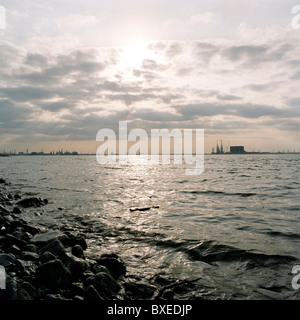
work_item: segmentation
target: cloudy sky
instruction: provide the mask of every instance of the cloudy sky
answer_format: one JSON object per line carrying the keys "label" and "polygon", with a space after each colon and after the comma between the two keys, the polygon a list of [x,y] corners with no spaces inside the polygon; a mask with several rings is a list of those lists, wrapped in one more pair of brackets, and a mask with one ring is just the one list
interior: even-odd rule
{"label": "cloudy sky", "polygon": [[0,4],[6,9],[6,29],[0,31],[0,150],[37,151],[43,148],[45,152],[62,148],[82,152],[96,152],[96,133],[103,128],[117,129],[119,121],[128,120],[128,129],[183,128],[205,129],[205,151],[209,153],[214,145],[222,139],[224,145],[245,145],[247,151],[300,150],[300,30],[292,27],[294,1],[286,0],[127,0],[0,0]]}

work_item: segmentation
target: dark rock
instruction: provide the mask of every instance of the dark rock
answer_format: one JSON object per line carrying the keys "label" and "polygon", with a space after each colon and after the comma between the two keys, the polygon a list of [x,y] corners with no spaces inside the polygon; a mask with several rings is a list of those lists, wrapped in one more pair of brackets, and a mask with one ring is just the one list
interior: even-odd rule
{"label": "dark rock", "polygon": [[33,276],[36,268],[36,266],[32,261],[28,260],[17,259],[16,262],[16,266],[18,266],[21,276],[29,277]]}
{"label": "dark rock", "polygon": [[67,287],[71,282],[71,274],[69,270],[67,268],[60,260],[56,259],[57,260],[50,261],[45,263],[38,266],[36,270],[36,278],[38,282],[48,285],[50,289],[51,288],[58,289]]}
{"label": "dark rock", "polygon": [[90,277],[94,276],[94,273],[89,269],[85,271],[84,271],[82,275],[83,282],[84,280],[85,282],[87,278],[88,279]]}
{"label": "dark rock", "polygon": [[15,279],[9,279],[6,284],[6,290],[0,290],[5,292],[4,293],[1,298],[1,294],[0,296],[0,299],[7,300],[33,300],[30,296],[20,285]]}
{"label": "dark rock", "polygon": [[17,245],[13,244],[9,246],[8,249],[9,252],[15,255],[19,255],[21,252],[21,250]]}
{"label": "dark rock", "polygon": [[162,298],[168,300],[173,300],[175,295],[175,294],[172,289],[168,289],[164,291],[162,295]]}
{"label": "dark rock", "polygon": [[15,236],[10,234],[6,234],[5,236],[6,240],[5,241],[6,243],[11,245],[14,244],[20,247],[21,248],[28,243],[25,242],[25,241]]}
{"label": "dark rock", "polygon": [[29,198],[21,200],[18,203],[17,201],[17,205],[21,206],[25,208],[34,207],[40,207],[44,205],[48,204],[48,200],[47,199],[43,199],[38,197],[31,197],[33,198]]}
{"label": "dark rock", "polygon": [[105,254],[100,257],[100,258],[96,260],[98,264],[105,266],[109,271],[114,278],[117,279],[121,276],[125,275],[126,273],[126,268],[124,264],[118,256],[114,254]]}
{"label": "dark rock", "polygon": [[46,296],[45,294],[44,300],[67,300],[60,294],[47,294]]}
{"label": "dark rock", "polygon": [[37,246],[33,244],[28,244],[24,246],[23,249],[25,251],[31,252],[38,253],[39,250]]}
{"label": "dark rock", "polygon": [[73,296],[77,295],[80,296],[84,296],[85,292],[84,288],[83,283],[79,282],[75,282],[73,283],[72,283],[70,287],[70,291],[71,291]]}
{"label": "dark rock", "polygon": [[85,250],[87,249],[87,244],[85,239],[84,236],[80,235],[75,235],[70,232],[65,232],[65,233],[68,237],[68,239],[63,243],[66,245],[72,247],[76,245],[80,245],[84,251]]}
{"label": "dark rock", "polygon": [[5,214],[7,215],[3,215],[3,219],[4,219],[6,224],[9,224],[14,221],[14,219],[11,215]]}
{"label": "dark rock", "polygon": [[134,207],[130,208],[131,213],[132,212],[139,211],[147,211],[151,209],[151,207]]}
{"label": "dark rock", "polygon": [[102,297],[98,292],[93,285],[89,285],[87,289],[86,290],[85,296],[86,300],[91,301],[107,300],[105,299],[107,298]]}
{"label": "dark rock", "polygon": [[16,257],[12,254],[0,253],[0,265],[4,267],[5,268],[9,268],[11,265],[16,263]]}
{"label": "dark rock", "polygon": [[18,214],[22,213],[21,209],[17,207],[14,207],[12,212]]}
{"label": "dark rock", "polygon": [[30,296],[31,297],[34,299],[38,297],[38,291],[33,285],[28,282],[22,282],[21,285],[22,289],[24,289]]}
{"label": "dark rock", "polygon": [[34,236],[30,241],[33,244],[37,245],[38,247],[42,247],[46,245],[48,243],[54,240],[60,240],[67,237],[65,235],[59,231],[51,231],[49,232],[43,233],[39,233],[35,235]]}
{"label": "dark rock", "polygon": [[35,235],[41,231],[38,228],[31,226],[27,224],[24,224],[23,227],[25,232],[29,232],[30,234],[34,236]]}
{"label": "dark rock", "polygon": [[80,258],[84,259],[84,254],[83,250],[81,246],[77,244],[78,245],[73,246],[71,250],[72,254],[77,257]]}
{"label": "dark rock", "polygon": [[0,178],[0,184],[5,184],[6,182],[7,181],[2,178]]}
{"label": "dark rock", "polygon": [[92,267],[94,268],[92,269],[95,274],[101,272],[102,272],[110,274],[109,270],[104,266],[102,265],[96,264]]}
{"label": "dark rock", "polygon": [[38,261],[39,259],[39,255],[36,253],[27,251],[23,251],[20,255],[20,259],[27,261]]}
{"label": "dark rock", "polygon": [[97,291],[100,295],[104,297],[111,298],[116,295],[117,295],[121,288],[120,286],[112,276],[106,273],[102,272],[101,272],[89,277],[86,281],[86,285],[88,286],[93,285]]}
{"label": "dark rock", "polygon": [[43,253],[48,251],[56,257],[60,257],[61,253],[65,251],[65,247],[63,245],[59,240],[55,239],[44,246],[40,249],[39,254],[42,255]]}
{"label": "dark rock", "polygon": [[83,272],[87,270],[88,268],[88,263],[84,260],[76,257],[70,253],[63,251],[59,256],[62,262],[65,264],[72,274],[72,277],[76,279],[82,276]]}
{"label": "dark rock", "polygon": [[14,197],[15,200],[20,199],[21,199],[21,195],[17,194],[15,194]]}
{"label": "dark rock", "polygon": [[0,212],[3,213],[9,213],[9,212],[6,208],[1,205],[0,206]]}
{"label": "dark rock", "polygon": [[48,251],[45,252],[40,255],[40,260],[43,264],[44,263],[57,259],[56,258],[53,254]]}

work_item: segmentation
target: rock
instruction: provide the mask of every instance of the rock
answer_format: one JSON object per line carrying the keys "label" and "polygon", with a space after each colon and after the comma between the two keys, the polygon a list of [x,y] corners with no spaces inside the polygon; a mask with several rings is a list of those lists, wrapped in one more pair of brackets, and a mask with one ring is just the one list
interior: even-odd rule
{"label": "rock", "polygon": [[31,284],[28,282],[22,282],[21,285],[22,289],[24,289],[30,296],[31,297],[34,299],[38,297],[38,292],[36,288]]}
{"label": "rock", "polygon": [[34,236],[35,235],[39,233],[41,231],[38,228],[31,226],[27,224],[24,224],[23,227],[25,232],[29,232],[30,234]]}
{"label": "rock", "polygon": [[45,294],[44,300],[67,300],[60,294],[47,294],[46,296]]}
{"label": "rock", "polygon": [[8,268],[12,265],[15,264],[16,260],[16,257],[12,254],[0,253],[0,265],[4,267],[4,268]]}
{"label": "rock", "polygon": [[18,205],[25,208],[34,207],[40,207],[44,205],[48,204],[48,200],[47,199],[43,199],[38,197],[34,197],[30,198],[27,198],[19,201],[17,204]]}
{"label": "rock", "polygon": [[121,276],[124,276],[126,273],[126,268],[124,264],[118,256],[114,254],[104,254],[98,259],[96,259],[97,263],[101,265],[106,267],[114,278],[117,279]]}
{"label": "rock", "polygon": [[70,287],[70,291],[72,292],[72,295],[83,296],[84,296],[85,292],[83,284],[80,282],[75,282],[73,283],[72,283]]}
{"label": "rock", "polygon": [[3,213],[9,213],[9,212],[6,208],[1,205],[0,206],[0,212]]}
{"label": "rock", "polygon": [[38,266],[36,270],[36,278],[38,282],[48,285],[50,289],[51,288],[55,289],[66,288],[71,282],[71,274],[69,270],[67,268],[60,260],[56,259],[57,260],[50,261],[45,263]]}
{"label": "rock", "polygon": [[30,243],[37,245],[38,247],[42,247],[46,245],[48,243],[54,240],[60,240],[67,237],[65,235],[59,231],[51,231],[49,232],[43,233],[39,233],[35,235],[34,236],[30,241]]}
{"label": "rock", "polygon": [[20,259],[27,261],[38,261],[39,259],[39,255],[36,253],[27,251],[23,251],[20,255]]}
{"label": "rock", "polygon": [[53,254],[48,251],[45,252],[40,255],[40,260],[43,264],[44,263],[57,259],[56,258]]}
{"label": "rock", "polygon": [[37,246],[33,244],[28,244],[24,246],[23,249],[25,251],[36,253],[38,253],[39,250]]}
{"label": "rock", "polygon": [[71,250],[72,254],[77,257],[80,258],[84,259],[84,254],[83,250],[81,246],[77,244],[78,245],[73,246]]}
{"label": "rock", "polygon": [[162,298],[168,300],[173,300],[175,295],[174,291],[170,289],[168,289],[164,291],[162,295]]}
{"label": "rock", "polygon": [[29,260],[16,259],[16,267],[17,265],[22,276],[29,277],[33,276],[36,268],[35,264],[33,264],[33,262]]}
{"label": "rock", "polygon": [[15,255],[19,255],[21,252],[21,250],[17,245],[13,244],[9,246],[8,249],[9,252]]}
{"label": "rock", "polygon": [[42,255],[43,253],[48,251],[56,257],[60,257],[60,256],[64,250],[65,252],[65,248],[63,245],[59,240],[55,239],[44,246],[40,249],[39,254]]}
{"label": "rock", "polygon": [[105,300],[105,298],[101,296],[100,295],[93,285],[89,285],[87,289],[86,288],[85,296],[86,300],[93,301]]}
{"label": "rock", "polygon": [[27,244],[25,241],[11,234],[6,234],[5,237],[5,242],[10,245],[14,244],[21,248]]}
{"label": "rock", "polygon": [[61,260],[67,267],[70,271],[72,275],[72,277],[76,279],[82,276],[83,273],[88,269],[88,265],[86,261],[82,259],[76,257],[70,253],[63,251],[59,256]]}
{"label": "rock", "polygon": [[1,294],[0,296],[0,299],[11,300],[33,300],[30,296],[20,285],[15,279],[9,279],[6,284],[6,290],[0,290],[5,292],[4,293],[1,298]]}
{"label": "rock", "polygon": [[139,211],[147,211],[151,209],[151,207],[134,207],[130,208],[131,213],[132,212]]}
{"label": "rock", "polygon": [[95,274],[101,272],[103,272],[109,274],[111,273],[109,271],[105,266],[96,264],[93,266],[93,270]]}
{"label": "rock", "polygon": [[68,237],[64,243],[66,245],[72,247],[76,245],[80,245],[84,251],[85,250],[87,249],[87,244],[85,239],[84,236],[75,234],[75,236],[73,233],[69,232],[65,232],[65,233]]}
{"label": "rock", "polygon": [[91,285],[95,287],[100,296],[111,298],[116,295],[117,295],[121,288],[120,286],[112,276],[106,273],[102,272],[100,272],[92,276],[87,279],[86,280],[86,285],[89,286]]}
{"label": "rock", "polygon": [[18,214],[22,213],[21,209],[17,207],[14,207],[12,212]]}
{"label": "rock", "polygon": [[6,182],[7,181],[2,178],[0,178],[0,184],[5,184]]}

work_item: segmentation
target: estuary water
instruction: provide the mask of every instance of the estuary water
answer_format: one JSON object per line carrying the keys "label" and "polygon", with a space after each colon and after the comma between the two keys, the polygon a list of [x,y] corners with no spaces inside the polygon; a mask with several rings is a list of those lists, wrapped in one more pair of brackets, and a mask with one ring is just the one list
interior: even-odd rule
{"label": "estuary water", "polygon": [[[249,154],[245,155],[205,155],[205,171],[200,175],[186,175],[184,165],[164,164],[145,164],[141,161],[123,164],[107,165],[98,164],[95,156],[16,156],[0,158],[1,177],[12,183],[7,187],[9,192],[20,193],[24,196],[37,196],[49,199],[49,204],[41,208],[24,209],[22,215],[25,220],[40,227],[77,231],[85,234],[88,244],[86,255],[92,257],[104,253],[114,252],[121,256],[127,267],[127,277],[133,280],[159,286],[179,284],[172,299],[296,299],[300,297],[300,290],[293,290],[291,283],[294,276],[291,272],[293,266],[300,264],[300,154]],[[130,208],[147,208],[143,211],[131,211]]]}

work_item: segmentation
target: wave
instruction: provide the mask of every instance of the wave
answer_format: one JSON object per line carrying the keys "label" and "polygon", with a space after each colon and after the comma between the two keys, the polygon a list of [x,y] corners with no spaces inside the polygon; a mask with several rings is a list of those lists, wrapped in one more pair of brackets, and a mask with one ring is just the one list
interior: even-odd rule
{"label": "wave", "polygon": [[247,197],[256,196],[257,194],[258,193],[246,192],[229,192],[214,190],[193,190],[189,191],[183,190],[185,191],[181,191],[181,193],[198,194],[216,194],[228,196],[236,196]]}
{"label": "wave", "polygon": [[187,254],[191,260],[200,260],[210,264],[221,261],[226,262],[243,261],[247,261],[256,266],[267,266],[271,264],[283,264],[298,260],[295,257],[291,256],[275,254],[271,254],[271,255],[254,251],[255,250],[246,250],[234,247],[216,243],[216,242],[209,240],[201,243],[190,249],[186,250]]}
{"label": "wave", "polygon": [[114,230],[113,234],[117,233],[122,241],[126,241],[144,243],[150,246],[154,246],[157,248],[173,250],[177,252],[181,252],[185,254],[190,261],[201,261],[212,265],[216,265],[221,262],[230,262],[234,263],[239,262],[246,262],[247,268],[260,267],[266,267],[273,265],[285,264],[297,261],[297,258],[293,256],[277,254],[267,254],[250,249],[250,250],[243,249],[223,244],[218,243],[212,240],[205,240],[199,243],[199,240],[182,239],[170,237],[160,233],[136,230],[126,227],[122,227],[118,231]]}

